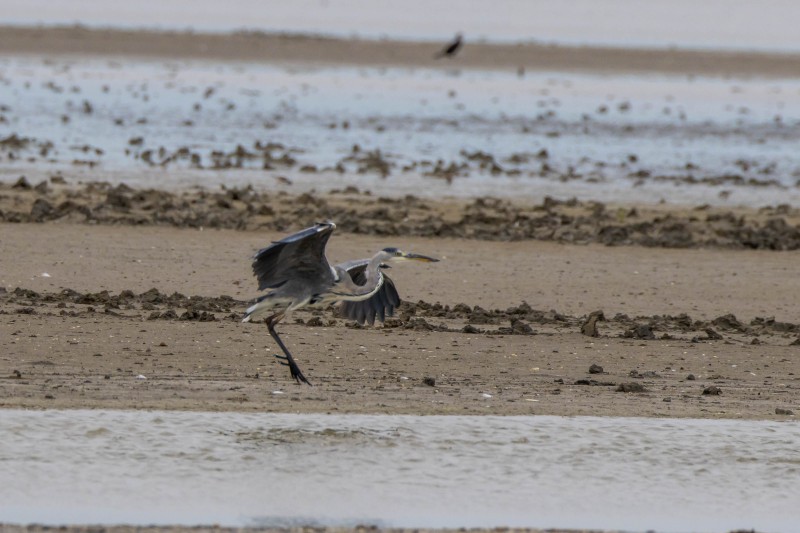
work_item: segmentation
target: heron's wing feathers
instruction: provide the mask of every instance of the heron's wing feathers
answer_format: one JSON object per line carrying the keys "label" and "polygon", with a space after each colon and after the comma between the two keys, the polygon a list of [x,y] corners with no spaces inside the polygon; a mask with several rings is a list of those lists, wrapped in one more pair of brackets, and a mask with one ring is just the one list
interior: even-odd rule
{"label": "heron's wing feathers", "polygon": [[[382,323],[387,316],[392,316],[395,309],[399,306],[401,301],[393,281],[383,272],[383,283],[376,293],[368,299],[360,301],[343,301],[340,305],[339,311],[342,316],[356,321],[360,324],[368,323],[373,326],[376,316]],[[353,261],[341,265],[350,275],[354,283],[362,285],[367,281],[365,272],[369,259]]]}
{"label": "heron's wing feathers", "polygon": [[260,250],[256,253],[252,264],[253,272],[259,281],[258,289],[276,288],[293,279],[308,279],[317,282],[326,280],[332,284],[334,276],[325,254],[325,246],[335,227],[333,223],[320,223],[279,240]]}

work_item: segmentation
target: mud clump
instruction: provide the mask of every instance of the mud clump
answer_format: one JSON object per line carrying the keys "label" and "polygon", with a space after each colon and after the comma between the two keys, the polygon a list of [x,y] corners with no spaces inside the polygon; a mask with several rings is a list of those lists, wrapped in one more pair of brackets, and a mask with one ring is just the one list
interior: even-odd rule
{"label": "mud clump", "polygon": [[389,176],[394,165],[379,149],[366,151],[362,151],[358,145],[354,145],[350,154],[339,162],[335,167],[338,172],[345,172],[347,164],[355,164],[357,173],[362,174],[374,173],[385,179]]}
{"label": "mud clump", "polygon": [[48,201],[41,198],[37,198],[32,205],[30,213],[30,217],[33,222],[43,222],[53,213],[54,209],[52,205]]}
{"label": "mud clump", "polygon": [[645,387],[641,383],[635,382],[627,382],[619,385],[616,390],[617,392],[632,393],[643,393],[647,391]]}
{"label": "mud clump", "polygon": [[747,332],[749,328],[748,328],[737,319],[735,315],[731,314],[727,314],[719,317],[711,321],[713,325],[726,330],[731,330],[743,333]]}
{"label": "mud clump", "polygon": [[517,318],[511,318],[511,333],[518,335],[535,335],[533,328],[528,324]]}
{"label": "mud clump", "polygon": [[599,337],[599,331],[597,326],[597,322],[605,320],[605,317],[602,310],[598,310],[591,313],[581,327],[581,334],[591,337]]}
{"label": "mud clump", "polygon": [[193,307],[188,309],[181,315],[178,320],[187,321],[212,322],[217,320],[213,314],[206,311],[201,311]]}
{"label": "mud clump", "polygon": [[21,176],[12,186],[13,189],[26,190],[30,190],[32,187],[25,176]]}
{"label": "mud clump", "polygon": [[650,325],[640,324],[633,327],[628,330],[622,335],[627,338],[631,338],[647,340],[653,340],[656,338],[654,333]]}

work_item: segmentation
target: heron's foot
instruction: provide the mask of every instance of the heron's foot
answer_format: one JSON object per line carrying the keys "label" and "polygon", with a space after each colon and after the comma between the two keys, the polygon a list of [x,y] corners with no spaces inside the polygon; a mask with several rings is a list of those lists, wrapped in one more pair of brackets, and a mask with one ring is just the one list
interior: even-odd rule
{"label": "heron's foot", "polygon": [[303,374],[296,363],[293,358],[283,355],[274,354],[281,364],[289,367],[291,375],[298,383],[305,383],[310,386],[312,385]]}

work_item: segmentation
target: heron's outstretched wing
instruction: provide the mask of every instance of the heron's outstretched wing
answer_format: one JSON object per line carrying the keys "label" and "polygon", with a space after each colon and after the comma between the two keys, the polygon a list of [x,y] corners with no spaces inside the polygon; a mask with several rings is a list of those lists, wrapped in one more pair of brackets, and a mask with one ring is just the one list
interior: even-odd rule
{"label": "heron's outstretched wing", "polygon": [[276,288],[291,280],[300,279],[306,279],[318,282],[333,282],[335,275],[325,255],[325,247],[329,238],[336,226],[331,222],[326,222],[307,228],[273,243],[257,252],[252,263],[253,272],[259,281],[258,289]]}
{"label": "heron's outstretched wing", "polygon": [[[372,297],[361,301],[343,301],[340,305],[340,314],[345,317],[356,321],[362,325],[366,322],[373,326],[376,316],[382,323],[387,316],[392,316],[395,308],[399,306],[401,301],[393,281],[383,272],[383,284]],[[362,286],[366,281],[366,269],[369,259],[364,259],[344,263],[340,266],[349,273],[354,283]]]}

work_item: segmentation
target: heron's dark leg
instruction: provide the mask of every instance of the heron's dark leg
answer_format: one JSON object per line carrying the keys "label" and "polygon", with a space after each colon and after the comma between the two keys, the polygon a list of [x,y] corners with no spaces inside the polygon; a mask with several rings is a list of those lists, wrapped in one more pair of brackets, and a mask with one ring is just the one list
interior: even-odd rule
{"label": "heron's dark leg", "polygon": [[278,335],[274,327],[283,317],[284,313],[278,313],[267,318],[266,321],[270,334],[285,354],[285,356],[275,355],[284,365],[289,366],[292,378],[293,378],[299,383],[311,384],[302,373],[295,361],[292,355],[286,347]]}

